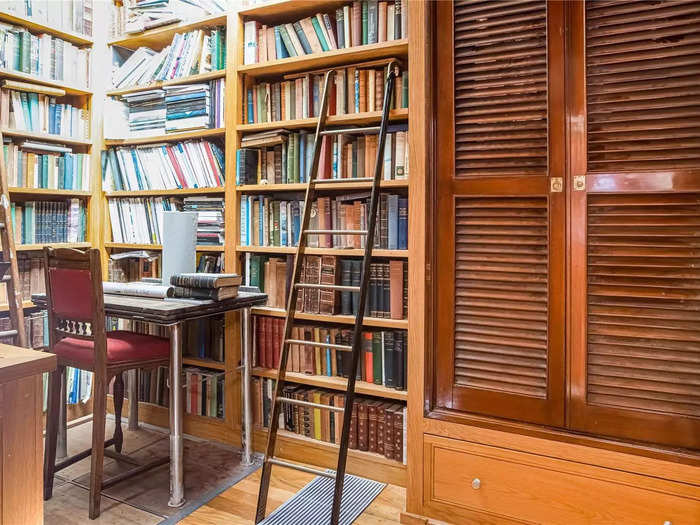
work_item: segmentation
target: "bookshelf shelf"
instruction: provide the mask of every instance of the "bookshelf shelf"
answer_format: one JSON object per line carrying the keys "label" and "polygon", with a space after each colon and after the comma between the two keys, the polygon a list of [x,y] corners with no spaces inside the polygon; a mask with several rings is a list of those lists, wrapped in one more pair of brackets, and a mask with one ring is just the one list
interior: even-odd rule
{"label": "bookshelf shelf", "polygon": [[347,48],[300,56],[287,58],[255,64],[239,65],[238,73],[254,78],[292,73],[309,69],[325,68],[342,65],[344,66],[370,60],[395,57],[400,58],[406,58],[408,51],[408,39],[397,40]]}
{"label": "bookshelf shelf", "polygon": [[[148,250],[157,251],[162,250],[162,246],[155,244],[135,244],[125,243],[105,242],[104,244],[105,248],[117,249]],[[197,252],[224,252],[224,246],[217,246],[197,245]]]}
{"label": "bookshelf shelf", "polygon": [[68,197],[80,197],[89,198],[93,193],[89,191],[67,190],[61,189],[35,188],[12,187],[8,189],[10,195],[30,195],[45,196]]}
{"label": "bookshelf shelf", "polygon": [[77,86],[66,82],[46,78],[17,71],[0,68],[0,78],[3,78],[33,83],[59,88],[65,90],[66,94],[75,95],[90,95],[93,93],[89,88]]}
{"label": "bookshelf shelf", "polygon": [[191,31],[197,29],[226,25],[227,21],[227,14],[218,14],[210,16],[182,22],[148,30],[134,35],[124,35],[110,40],[106,43],[111,46],[119,46],[134,49],[143,46],[149,47],[160,50],[171,42],[175,34]]}
{"label": "bookshelf shelf", "polygon": [[[307,187],[307,183],[290,183],[288,184],[267,184],[245,185],[237,186],[236,190],[241,193],[265,193],[285,191],[305,191]],[[347,183],[341,184],[336,184],[326,187],[319,185],[317,189],[320,191],[339,191],[359,189],[371,189],[373,183],[369,182],[353,182],[352,179],[347,179]],[[408,188],[408,180],[388,180],[380,182],[380,187],[385,189],[396,188]]]}
{"label": "bookshelf shelf", "polygon": [[145,137],[141,137],[125,139],[108,139],[104,141],[105,146],[122,146],[148,144],[167,142],[179,142],[192,139],[216,137],[223,137],[225,134],[225,128],[213,128],[211,129],[204,129],[200,130],[175,133]]}
{"label": "bookshelf shelf", "polygon": [[[27,308],[31,308],[35,307],[34,303],[30,300],[22,302],[22,306],[25,310]],[[8,304],[0,304],[0,312],[6,312],[10,309]]]}
{"label": "bookshelf shelf", "polygon": [[225,363],[212,360],[208,359],[202,359],[183,356],[183,363],[186,365],[196,366],[201,367],[223,371],[226,370]]}
{"label": "bookshelf shelf", "polygon": [[110,90],[105,94],[109,96],[119,96],[137,92],[177,85],[192,83],[205,82],[225,77],[226,72],[224,69],[210,72],[188,76],[171,80],[155,82],[148,84],[120,89]]}
{"label": "bookshelf shelf", "polygon": [[87,147],[91,146],[92,142],[90,139],[82,139],[62,136],[53,134],[34,132],[3,128],[1,133],[5,136],[37,140],[44,142],[50,142],[70,146],[82,146]]}
{"label": "bookshelf shelf", "polygon": [[[324,255],[353,256],[360,257],[364,255],[364,250],[360,249],[322,248],[306,248],[305,254],[310,255]],[[296,254],[296,247],[280,246],[237,246],[237,252],[266,253]],[[408,258],[408,250],[397,250],[375,249],[371,252],[373,257],[402,258]]]}
{"label": "bookshelf shelf", "polygon": [[[277,129],[307,129],[316,128],[318,119],[315,117],[303,119],[288,120],[250,124],[240,124],[236,127],[241,133],[256,132]],[[338,125],[367,125],[381,122],[381,112],[379,111],[340,115],[335,115],[327,117],[327,123],[329,126]],[[408,116],[408,110],[406,107],[390,111],[390,120],[395,121],[407,120]]]}
{"label": "bookshelf shelf", "polygon": [[[287,372],[285,376],[288,381],[296,383],[308,385],[340,391],[345,391],[347,387],[347,379],[342,377],[335,377],[312,375],[301,373]],[[356,381],[356,391],[358,394],[367,395],[389,399],[393,399],[405,401],[407,398],[407,392],[393,389],[371,383],[360,381]],[[254,376],[277,379],[277,369],[254,368],[252,372]]]}
{"label": "bookshelf shelf", "polygon": [[0,21],[25,27],[29,31],[37,33],[47,33],[72,43],[78,46],[86,46],[94,44],[91,37],[74,32],[55,28],[51,26],[43,24],[31,18],[19,16],[4,12],[0,12]]}
{"label": "bookshelf shelf", "polygon": [[44,247],[61,248],[76,248],[80,249],[93,247],[90,242],[81,242],[77,243],[56,243],[34,244],[16,244],[16,251],[39,251],[44,249]]}
{"label": "bookshelf shelf", "polygon": [[329,11],[347,4],[347,0],[272,0],[267,2],[261,3],[238,11],[238,14],[246,20],[254,20],[266,23],[268,22],[289,21],[288,17],[292,16],[296,19],[315,13]]}
{"label": "bookshelf shelf", "polygon": [[105,197],[109,198],[132,197],[155,196],[177,196],[200,195],[219,195],[224,193],[225,189],[222,187],[214,187],[210,188],[191,188],[169,189],[140,190],[128,191],[114,191],[109,193],[105,193]]}
{"label": "bookshelf shelf", "polygon": [[[316,322],[320,322],[341,324],[354,325],[355,321],[355,317],[351,315],[326,315],[297,312],[294,319]],[[408,329],[408,321],[404,319],[400,320],[384,318],[369,317],[365,316],[363,322],[363,326],[391,329]],[[273,317],[286,317],[286,310],[281,308],[265,307],[252,307],[252,314],[272,316]]]}

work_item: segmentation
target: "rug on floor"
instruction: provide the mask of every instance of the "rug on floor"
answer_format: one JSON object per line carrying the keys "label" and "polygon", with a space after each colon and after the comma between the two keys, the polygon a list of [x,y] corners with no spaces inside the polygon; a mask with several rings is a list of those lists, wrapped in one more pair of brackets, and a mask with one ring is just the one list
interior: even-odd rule
{"label": "rug on floor", "polygon": [[[262,521],[260,525],[328,525],[330,521],[335,479],[323,477],[316,477],[289,500],[272,512],[266,519]],[[344,481],[340,520],[340,525],[351,525],[383,490],[387,484],[347,474]]]}

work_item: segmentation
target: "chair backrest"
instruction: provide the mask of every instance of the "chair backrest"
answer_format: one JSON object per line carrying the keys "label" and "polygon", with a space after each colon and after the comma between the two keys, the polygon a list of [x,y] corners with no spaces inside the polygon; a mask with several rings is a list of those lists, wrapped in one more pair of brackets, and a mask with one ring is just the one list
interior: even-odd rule
{"label": "chair backrest", "polygon": [[80,250],[74,249],[44,247],[44,262],[50,347],[65,337],[75,337],[94,340],[95,364],[106,363],[106,340],[102,275],[99,250],[95,249]]}

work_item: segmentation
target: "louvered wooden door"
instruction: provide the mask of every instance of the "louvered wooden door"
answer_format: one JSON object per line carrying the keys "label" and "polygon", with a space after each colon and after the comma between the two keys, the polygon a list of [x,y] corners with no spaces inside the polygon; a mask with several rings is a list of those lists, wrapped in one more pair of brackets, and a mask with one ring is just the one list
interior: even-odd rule
{"label": "louvered wooden door", "polygon": [[439,407],[558,426],[564,422],[564,198],[559,181],[564,171],[563,82],[548,83],[548,77],[563,78],[563,2],[529,1],[462,1],[437,3],[437,132],[436,286],[436,394]]}
{"label": "louvered wooden door", "polygon": [[700,449],[700,2],[664,2],[590,1],[585,4],[571,3],[570,101],[571,174],[578,183],[571,192],[571,427],[584,432]]}

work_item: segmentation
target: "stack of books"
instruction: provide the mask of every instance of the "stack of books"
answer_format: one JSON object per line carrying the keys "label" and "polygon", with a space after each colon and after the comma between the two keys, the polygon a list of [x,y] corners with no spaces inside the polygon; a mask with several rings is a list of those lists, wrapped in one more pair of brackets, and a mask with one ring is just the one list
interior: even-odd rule
{"label": "stack of books", "polygon": [[90,154],[75,153],[69,148],[52,144],[43,144],[26,141],[19,145],[12,142],[4,145],[4,155],[7,171],[7,182],[10,187],[31,188],[41,188],[61,190],[90,191]]}
{"label": "stack of books", "polygon": [[129,147],[111,148],[103,152],[103,188],[105,192],[128,190],[133,191],[142,190],[223,187],[225,179],[223,150],[214,143],[202,140]]}
{"label": "stack of books", "polygon": [[11,204],[11,214],[16,244],[61,243],[69,243],[84,242],[86,237],[86,214],[85,203],[77,198],[64,201],[24,201]]}
{"label": "stack of books", "polygon": [[25,17],[42,24],[66,31],[91,36],[93,28],[93,0],[84,0],[69,2],[65,2],[41,0],[23,0],[21,1],[4,1],[0,3],[0,10],[18,17]]}
{"label": "stack of books", "polygon": [[321,52],[407,38],[407,8],[408,0],[385,1],[371,0],[357,0],[332,12],[322,13],[293,22],[274,26],[267,26],[254,21],[246,22],[244,26],[244,64],[252,64]]}
{"label": "stack of books", "polygon": [[15,130],[49,134],[81,139],[89,139],[89,111],[66,103],[57,102],[57,97],[31,91],[7,89],[11,86],[25,84],[6,80],[0,92],[0,126]]}
{"label": "stack of books", "polygon": [[90,52],[88,48],[82,49],[62,39],[46,34],[35,35],[23,27],[0,23],[0,68],[38,76],[48,79],[69,82],[86,88],[89,84],[89,64]]}
{"label": "stack of books", "polygon": [[197,227],[197,245],[207,245],[222,246],[224,243],[224,198],[214,197],[194,196],[196,197],[185,197],[183,211],[188,211],[197,212],[198,216]]}
{"label": "stack of books", "polygon": [[[301,214],[303,210],[303,200],[279,200],[266,195],[241,195],[240,242],[242,246],[297,246],[299,237]],[[321,197],[312,203],[311,219],[309,229],[336,230],[362,230],[367,228],[368,221],[369,193],[364,192],[333,197]],[[408,198],[396,194],[381,193],[374,248],[394,250],[404,250],[408,248]],[[364,249],[365,237],[357,235],[339,235],[324,234],[309,236],[308,247]]]}
{"label": "stack of books", "polygon": [[[292,120],[319,116],[323,90],[324,71],[302,73],[286,75],[281,82],[262,82],[247,88],[243,122],[248,124]],[[342,115],[378,111],[383,109],[384,93],[387,70],[385,60],[336,69],[335,81],[330,85],[328,115]],[[408,108],[408,74],[406,70],[402,72],[397,65],[393,70],[397,75],[389,109]]]}
{"label": "stack of books", "polygon": [[[406,407],[404,403],[366,397],[356,397],[351,418],[351,427],[349,433],[349,448],[378,454],[392,460],[405,463],[406,459]],[[280,417],[280,428],[308,438],[339,445],[342,433],[343,413],[300,405],[285,404]],[[274,380],[265,378],[253,378],[254,416],[254,425],[259,428],[269,428],[274,387]],[[284,397],[325,405],[344,406],[345,393],[320,389],[302,385],[286,385],[283,390]]]}
{"label": "stack of books", "polygon": [[210,83],[190,84],[165,87],[165,99],[166,109],[165,126],[168,133],[216,127],[220,127],[223,121],[223,80]]}
{"label": "stack of books", "polygon": [[164,211],[175,211],[181,209],[181,204],[180,200],[158,197],[151,198],[117,198],[108,200],[109,211],[113,242],[120,243],[143,244],[161,244],[163,219],[162,215]]}
{"label": "stack of books", "polygon": [[[200,29],[185,33],[175,35],[171,44],[160,51],[155,51],[147,47],[141,47],[132,52],[128,50],[122,51],[121,48],[114,54],[115,66],[112,77],[113,88],[119,89],[148,84],[152,82],[170,80],[225,69],[225,30],[221,28],[208,30]],[[122,60],[122,54],[126,54],[128,58]]]}
{"label": "stack of books", "polygon": [[174,275],[171,278],[170,284],[174,287],[174,297],[198,299],[207,299],[217,301],[236,297],[238,293],[238,289],[242,281],[241,275],[235,274],[211,273],[183,273]]}
{"label": "stack of books", "polygon": [[128,126],[129,132],[132,137],[144,137],[164,134],[166,127],[166,105],[165,101],[166,95],[165,91],[161,89],[156,89],[140,92],[127,94],[122,97],[127,107],[128,113]]}

